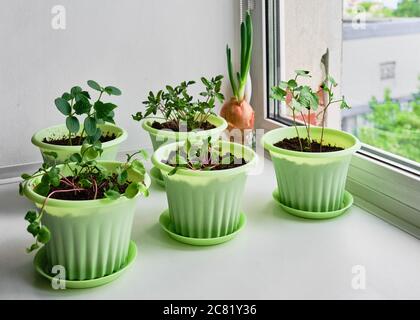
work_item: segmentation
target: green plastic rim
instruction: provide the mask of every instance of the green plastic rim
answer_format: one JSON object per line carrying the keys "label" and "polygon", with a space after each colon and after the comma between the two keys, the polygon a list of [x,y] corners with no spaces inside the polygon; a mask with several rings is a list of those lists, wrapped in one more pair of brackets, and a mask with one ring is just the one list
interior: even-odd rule
{"label": "green plastic rim", "polygon": [[[33,144],[43,150],[54,151],[63,151],[65,150],[74,153],[76,153],[80,151],[81,146],[65,146],[55,145],[43,142],[43,138],[50,138],[55,136],[60,137],[64,137],[68,131],[64,123],[59,125],[53,126],[39,130],[32,136],[31,141]],[[116,138],[110,141],[102,143],[102,147],[104,150],[120,144],[127,139],[128,135],[126,131],[122,128],[112,124],[108,123],[98,126],[104,133],[114,133],[116,136]],[[79,134],[83,131],[83,126],[82,125],[78,133]]]}
{"label": "green plastic rim", "polygon": [[[119,199],[113,200],[105,198],[94,200],[79,200],[75,201],[55,199],[48,199],[46,206],[47,212],[49,208],[92,208],[113,205],[117,205],[138,198],[142,194],[138,193],[133,199],[129,199],[122,195]],[[37,177],[29,180],[25,183],[23,190],[24,195],[30,200],[40,206],[44,203],[46,197],[38,194],[34,191],[34,187],[39,183],[42,177]],[[111,171],[116,169],[119,165],[123,164],[122,162],[114,161],[98,161],[99,164]],[[140,181],[140,175],[134,171],[130,171],[128,179],[131,181]],[[147,173],[144,177],[144,182],[147,188],[150,188],[151,180]],[[57,168],[59,168],[63,174],[70,174],[64,170],[63,171],[64,165],[58,165]]]}
{"label": "green plastic rim", "polygon": [[195,246],[209,246],[221,244],[226,242],[234,238],[239,232],[243,230],[246,225],[246,215],[241,212],[240,214],[238,227],[231,233],[223,236],[211,238],[195,238],[183,236],[176,233],[170,218],[169,211],[170,210],[166,210],[160,215],[159,222],[162,228],[170,237],[179,242]]}
{"label": "green plastic rim", "polygon": [[322,212],[315,212],[300,210],[286,206],[286,205],[282,204],[279,198],[279,193],[278,189],[275,189],[272,194],[274,199],[280,206],[284,211],[288,213],[301,218],[310,219],[328,219],[336,217],[346,212],[352,205],[354,200],[352,194],[347,191],[344,192],[342,207],[338,210]]}
{"label": "green plastic rim", "polygon": [[[84,289],[96,287],[104,285],[109,283],[121,276],[124,271],[125,271],[132,265],[136,258],[137,254],[137,247],[134,241],[130,241],[127,258],[123,266],[118,270],[111,274],[101,277],[93,279],[85,280],[61,280],[65,282],[65,289]],[[45,270],[48,264],[46,251],[44,246],[37,253],[34,258],[34,265],[37,272],[42,276],[47,279],[51,282],[57,275],[52,275]]]}
{"label": "green plastic rim", "polygon": [[[317,159],[322,158],[341,157],[351,155],[361,148],[361,142],[352,134],[339,130],[328,128],[324,128],[324,135],[323,139],[324,143],[329,143],[344,148],[344,150],[331,152],[303,152],[284,149],[274,146],[274,144],[286,138],[292,138],[297,136],[295,127],[284,127],[275,129],[268,132],[263,135],[261,142],[265,149],[269,151],[270,153],[279,154],[301,158],[315,158]],[[318,141],[320,140],[322,128],[320,127],[311,127],[311,138]],[[307,138],[307,132],[305,127],[299,126],[297,129],[301,138]]]}
{"label": "green plastic rim", "polygon": [[227,127],[227,123],[225,119],[219,116],[213,115],[209,115],[208,121],[216,127],[209,130],[197,130],[189,132],[176,132],[168,130],[159,130],[152,127],[151,124],[154,121],[162,122],[165,120],[158,118],[148,118],[143,120],[141,124],[143,129],[147,131],[151,135],[155,136],[159,136],[170,139],[172,141],[181,141],[191,137],[199,139],[200,138],[205,138],[211,136],[216,136],[221,134]]}
{"label": "green plastic rim", "polygon": [[[177,171],[176,175],[206,177],[212,177],[232,175],[236,175],[241,173],[250,171],[256,164],[257,160],[257,154],[250,148],[241,144],[225,141],[220,141],[218,142],[221,147],[223,152],[229,151],[237,157],[243,157],[247,162],[246,164],[232,169],[210,171],[192,170],[181,168]],[[166,160],[171,152],[184,145],[186,141],[180,141],[163,146],[154,152],[151,160],[154,166],[166,174],[173,170],[172,166],[162,163],[162,160]]]}

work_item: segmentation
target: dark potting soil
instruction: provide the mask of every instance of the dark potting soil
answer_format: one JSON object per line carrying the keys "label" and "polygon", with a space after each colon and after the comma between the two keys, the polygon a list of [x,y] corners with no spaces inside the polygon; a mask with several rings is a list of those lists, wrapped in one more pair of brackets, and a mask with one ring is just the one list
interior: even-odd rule
{"label": "dark potting soil", "polygon": [[[156,121],[155,120],[152,124],[152,128],[159,130],[170,130],[178,132],[180,131],[179,124],[177,121],[173,120],[170,121],[161,123]],[[199,128],[191,128],[191,126],[187,126],[187,132],[195,129],[208,130],[216,128],[214,125],[207,121],[204,121]]]}
{"label": "dark potting soil", "polygon": [[[45,138],[44,137],[43,142],[46,143],[54,145],[66,146],[70,146],[69,139],[68,137],[61,137],[63,138],[54,139],[56,138],[49,139]],[[100,137],[99,141],[102,143],[108,142],[113,140],[117,138],[116,134],[112,133],[112,134],[108,133]],[[83,144],[84,138],[80,139],[80,136],[75,136],[77,137],[72,137],[71,141],[71,145],[74,146],[79,146]]]}
{"label": "dark potting soil", "polygon": [[[218,161],[212,160],[209,152],[207,159],[201,159],[201,165],[200,169],[194,168],[194,170],[199,170],[214,171],[230,169],[242,166],[248,162],[243,158],[238,158],[231,153],[227,153],[224,155],[219,157]],[[164,160],[161,162],[176,168],[176,164],[172,163],[169,159],[173,159],[176,155],[175,151],[172,151],[169,156],[168,160]],[[194,161],[189,160],[188,164],[192,169],[192,164]],[[181,156],[185,159],[186,155],[181,152]]]}
{"label": "dark potting soil", "polygon": [[[70,200],[76,201],[79,200],[89,200],[100,199],[105,198],[105,192],[110,189],[110,185],[117,186],[120,194],[123,194],[128,186],[131,182],[127,181],[124,185],[119,186],[116,182],[117,182],[117,176],[118,175],[114,174],[107,179],[97,184],[97,190],[94,184],[89,188],[84,188],[80,191],[56,192],[50,196],[51,199]],[[75,188],[64,181],[64,177],[60,181],[60,185],[56,187],[51,187],[50,194],[55,191],[62,190],[70,190]],[[77,185],[78,185],[78,179],[71,176],[67,176],[66,179]]]}
{"label": "dark potting soil", "polygon": [[[344,150],[344,148],[336,146],[329,144],[322,144],[322,149],[319,142],[312,140],[310,146],[307,139],[300,138],[301,143],[303,147],[303,152],[311,152],[315,153],[324,152],[331,152]],[[290,139],[286,138],[274,144],[276,147],[294,151],[302,152],[298,138],[295,137]]]}

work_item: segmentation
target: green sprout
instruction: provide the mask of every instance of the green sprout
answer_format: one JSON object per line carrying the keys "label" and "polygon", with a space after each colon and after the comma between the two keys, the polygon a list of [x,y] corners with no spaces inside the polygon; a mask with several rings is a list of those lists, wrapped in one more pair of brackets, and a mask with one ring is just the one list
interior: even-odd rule
{"label": "green sprout", "polygon": [[[287,81],[280,81],[279,85],[271,88],[271,98],[280,101],[284,101],[292,113],[293,122],[299,142],[301,151],[310,150],[311,143],[312,143],[310,118],[312,112],[315,112],[317,118],[321,115],[321,126],[320,149],[319,151],[322,152],[322,145],[324,137],[324,133],[326,114],[329,107],[333,104],[340,103],[340,109],[349,109],[350,107],[346,102],[344,96],[340,99],[334,99],[333,88],[337,86],[336,82],[329,74],[321,86],[327,97],[327,101],[324,107],[319,112],[319,104],[318,93],[312,90],[309,86],[299,84],[297,80],[301,77],[311,77],[310,72],[305,70],[295,70],[295,77]],[[297,128],[296,115],[301,114],[307,134],[307,145],[303,145]],[[306,111],[309,120],[306,122],[304,115]]]}
{"label": "green sprout", "polygon": [[102,133],[98,125],[102,124],[106,122],[114,123],[114,110],[118,106],[108,102],[104,103],[101,99],[104,93],[117,96],[121,95],[121,90],[113,86],[109,86],[103,87],[93,80],[89,80],[87,83],[89,87],[99,92],[97,100],[92,103],[91,96],[88,91],[83,90],[80,86],[73,86],[69,92],[65,92],[59,97],[55,99],[55,104],[57,108],[66,118],[65,122],[68,132],[68,139],[69,145],[73,144],[72,140],[78,133],[80,129],[80,121],[78,117],[84,117],[83,124],[83,128],[78,140],[80,146],[85,140],[91,145],[102,137]]}
{"label": "green sprout", "polygon": [[147,100],[142,103],[147,106],[145,113],[139,112],[132,116],[134,120],[139,121],[153,115],[154,118],[161,117],[167,122],[174,122],[179,128],[182,123],[186,123],[188,130],[192,130],[200,128],[208,119],[211,114],[215,114],[214,111],[216,101],[223,102],[224,98],[223,94],[220,92],[222,83],[223,76],[219,75],[210,79],[202,77],[201,81],[206,90],[200,93],[204,100],[193,101],[193,97],[188,92],[189,87],[196,83],[193,81],[184,81],[179,85],[175,87],[167,85],[165,90],[160,90],[156,93],[150,91]]}
{"label": "green sprout", "polygon": [[236,73],[236,81],[234,74],[232,64],[231,54],[231,50],[227,44],[226,49],[227,62],[229,78],[233,94],[238,102],[242,101],[244,99],[245,89],[250,68],[251,62],[253,39],[253,29],[251,16],[249,12],[246,13],[245,21],[241,23],[241,46],[240,67],[240,71]]}
{"label": "green sprout", "polygon": [[[34,191],[45,198],[39,210],[30,210],[26,213],[25,218],[29,224],[26,230],[33,235],[35,241],[27,250],[28,253],[37,249],[43,244],[45,244],[51,239],[51,234],[47,227],[42,224],[42,217],[46,209],[47,203],[54,195],[69,193],[80,194],[85,193],[94,195],[92,201],[103,197],[114,201],[122,196],[129,198],[134,198],[139,192],[147,197],[149,192],[144,182],[146,171],[142,161],[134,158],[137,154],[142,159],[147,159],[147,154],[143,149],[133,154],[127,154],[127,158],[126,162],[117,167],[115,171],[111,172],[94,159],[102,153],[101,144],[97,142],[92,145],[83,145],[80,153],[75,153],[67,160],[63,163],[61,170],[55,162],[51,167],[44,163],[34,174],[22,174],[23,181],[19,184],[19,193],[23,196],[23,189],[30,179],[41,177],[40,182],[35,186]],[[128,178],[130,170],[134,172],[140,176],[139,182],[130,182]],[[64,168],[67,168],[71,174],[69,177],[62,174]],[[50,151],[49,156],[56,159],[58,154]],[[98,194],[104,189],[103,195]],[[120,192],[125,189],[123,193]]]}

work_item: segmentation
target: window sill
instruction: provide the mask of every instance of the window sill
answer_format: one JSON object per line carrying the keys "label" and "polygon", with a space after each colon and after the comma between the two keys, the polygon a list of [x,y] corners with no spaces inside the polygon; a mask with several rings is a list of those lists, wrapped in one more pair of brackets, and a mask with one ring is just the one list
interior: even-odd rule
{"label": "window sill", "polygon": [[[369,214],[358,206],[354,206],[345,214],[332,220],[318,221],[300,219],[283,212],[271,197],[276,181],[271,161],[266,160],[262,174],[249,176],[243,200],[243,207],[248,219],[247,227],[232,241],[219,246],[199,248],[181,244],[168,237],[158,226],[158,215],[167,207],[166,196],[162,189],[152,186],[150,198],[139,203],[134,222],[132,238],[138,244],[138,256],[132,267],[115,282],[94,290],[54,292],[46,281],[35,274],[32,263],[33,255],[25,254],[24,249],[32,240],[25,230],[24,212],[31,206],[30,202],[18,196],[16,183],[0,185],[0,256],[2,260],[0,279],[1,287],[0,298],[13,299],[67,298],[104,299],[117,298],[156,299],[283,299],[297,298],[318,299],[369,299],[373,298],[402,299],[418,298],[420,294],[420,276],[416,267],[420,264],[419,244],[416,239]],[[366,290],[354,290],[351,285],[354,275],[351,270],[356,264],[366,267]]]}

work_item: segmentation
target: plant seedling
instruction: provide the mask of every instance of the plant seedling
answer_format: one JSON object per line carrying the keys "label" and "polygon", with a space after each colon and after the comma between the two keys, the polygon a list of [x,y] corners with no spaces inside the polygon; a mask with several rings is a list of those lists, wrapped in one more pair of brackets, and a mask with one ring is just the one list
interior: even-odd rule
{"label": "plant seedling", "polygon": [[240,67],[240,71],[236,73],[236,81],[234,74],[232,64],[231,54],[231,50],[227,44],[226,49],[227,62],[229,78],[233,94],[238,102],[243,101],[245,93],[245,88],[247,81],[248,74],[250,69],[252,53],[253,37],[253,29],[251,15],[247,11],[245,19],[241,24],[241,44]]}
{"label": "plant seedling", "polygon": [[203,100],[198,99],[194,102],[192,97],[188,92],[189,87],[196,83],[193,81],[184,81],[179,85],[175,87],[168,85],[164,90],[160,90],[156,93],[150,91],[147,100],[142,103],[147,106],[145,113],[139,112],[132,116],[134,120],[139,121],[153,115],[154,118],[161,118],[165,120],[163,128],[157,121],[153,125],[158,129],[168,128],[179,131],[182,124],[186,124],[188,132],[197,129],[206,129],[208,125],[207,121],[210,115],[214,113],[215,101],[222,103],[224,99],[224,95],[220,92],[222,83],[223,76],[219,75],[210,79],[202,77],[201,81],[206,90],[198,94],[205,99]]}
{"label": "plant seedling", "polygon": [[[80,86],[73,86],[69,92],[65,92],[59,97],[55,99],[55,104],[57,108],[66,118],[65,122],[68,132],[68,139],[64,142],[70,145],[76,144],[81,146],[85,140],[91,145],[102,138],[102,132],[98,126],[106,122],[114,123],[114,111],[118,106],[109,102],[104,102],[101,100],[104,93],[117,96],[121,95],[121,90],[113,86],[101,87],[96,81],[88,80],[87,82],[88,86],[99,93],[97,99],[93,102],[88,91],[83,90]],[[83,127],[82,131],[77,138],[81,124],[80,116],[82,117]],[[54,143],[54,141],[45,141],[49,143]]]}
{"label": "plant seedling", "polygon": [[[324,139],[324,133],[326,113],[329,107],[333,104],[339,103],[341,109],[349,109],[350,107],[346,102],[344,96],[340,99],[334,99],[333,88],[337,86],[336,82],[329,74],[326,79],[322,84],[321,87],[327,98],[325,105],[320,111],[319,109],[319,104],[318,93],[312,90],[309,86],[299,84],[297,80],[301,77],[311,77],[310,72],[305,70],[295,70],[295,77],[287,81],[280,81],[279,85],[271,88],[271,98],[285,102],[287,107],[291,110],[294,126],[296,130],[297,139],[299,142],[299,147],[301,152],[307,151],[314,152],[312,146],[315,141],[311,138],[311,123],[310,125],[311,112],[315,112],[317,118],[321,115],[321,135],[319,143],[319,152],[322,152],[322,150]],[[296,115],[299,113],[302,117],[307,134],[307,139],[301,139],[297,128]],[[304,113],[307,112],[308,121],[305,120]],[[334,147],[340,149],[342,148]]]}
{"label": "plant seedling", "polygon": [[[24,186],[30,179],[40,177],[40,181],[33,190],[46,198],[39,210],[29,210],[25,217],[29,224],[26,230],[34,236],[35,242],[26,250],[29,252],[38,249],[40,245],[45,244],[49,241],[51,236],[50,232],[46,226],[42,224],[42,217],[44,213],[49,199],[74,200],[94,200],[106,198],[111,200],[115,200],[123,196],[130,198],[135,197],[139,192],[147,197],[149,192],[144,182],[144,178],[146,170],[143,164],[142,159],[147,159],[147,154],[143,149],[133,154],[127,154],[127,161],[119,166],[112,172],[108,170],[94,159],[103,152],[98,142],[92,145],[83,145],[80,153],[73,154],[62,166],[67,169],[71,173],[68,177],[62,174],[63,170],[59,168],[56,164],[49,166],[44,163],[41,168],[33,174],[22,174],[23,181],[19,184],[19,192],[22,196]],[[129,173],[133,171],[140,177],[139,182],[129,181]],[[57,159],[57,154],[50,152],[49,156]],[[139,155],[141,159],[136,159]]]}
{"label": "plant seedling", "polygon": [[246,160],[242,158],[238,158],[233,154],[229,152],[224,153],[220,145],[213,145],[210,138],[208,138],[207,142],[203,141],[197,141],[192,143],[188,138],[185,143],[174,151],[171,152],[167,160],[162,162],[174,167],[167,175],[173,175],[177,172],[179,168],[183,168],[191,170],[200,170],[207,171],[231,169],[246,164]]}

